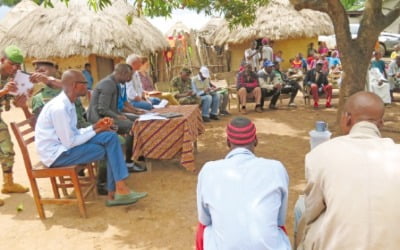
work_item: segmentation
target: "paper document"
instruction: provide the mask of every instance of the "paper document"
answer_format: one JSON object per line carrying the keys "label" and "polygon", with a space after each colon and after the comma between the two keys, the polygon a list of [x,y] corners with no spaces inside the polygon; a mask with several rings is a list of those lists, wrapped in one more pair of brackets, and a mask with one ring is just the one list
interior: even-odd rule
{"label": "paper document", "polygon": [[29,73],[19,70],[18,70],[15,76],[14,81],[16,83],[17,87],[18,88],[16,92],[10,92],[11,95],[29,95],[29,91],[33,88],[33,84],[31,83],[29,79],[30,75]]}
{"label": "paper document", "polygon": [[167,106],[168,104],[168,100],[162,99],[160,103],[157,105],[153,105],[153,107],[157,109],[158,108],[163,108]]}
{"label": "paper document", "polygon": [[139,121],[156,120],[165,120],[168,118],[159,115],[158,113],[145,113],[147,114],[140,115],[139,119],[138,119]]}

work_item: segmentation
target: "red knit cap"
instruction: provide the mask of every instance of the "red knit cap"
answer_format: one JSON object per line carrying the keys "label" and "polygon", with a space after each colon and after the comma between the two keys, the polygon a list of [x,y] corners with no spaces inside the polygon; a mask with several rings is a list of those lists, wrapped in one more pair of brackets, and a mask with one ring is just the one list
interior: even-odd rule
{"label": "red knit cap", "polygon": [[[249,144],[255,140],[256,138],[256,128],[253,122],[246,118],[242,117],[237,117],[233,119],[232,119],[230,123],[228,124],[227,129],[227,138],[230,143],[237,145],[245,145]],[[239,124],[243,124],[244,125],[239,125]]]}

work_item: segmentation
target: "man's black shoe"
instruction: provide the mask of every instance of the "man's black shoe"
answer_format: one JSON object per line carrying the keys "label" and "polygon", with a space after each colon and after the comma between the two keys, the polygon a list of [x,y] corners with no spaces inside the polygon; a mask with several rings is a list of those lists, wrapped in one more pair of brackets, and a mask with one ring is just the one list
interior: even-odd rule
{"label": "man's black shoe", "polygon": [[217,115],[215,115],[211,114],[210,117],[210,119],[215,120],[220,120]]}
{"label": "man's black shoe", "polygon": [[210,118],[204,116],[202,117],[203,121],[204,122],[210,122]]}
{"label": "man's black shoe", "polygon": [[104,183],[100,183],[98,184],[97,185],[97,191],[98,195],[108,195],[108,191],[105,186],[107,185]]}

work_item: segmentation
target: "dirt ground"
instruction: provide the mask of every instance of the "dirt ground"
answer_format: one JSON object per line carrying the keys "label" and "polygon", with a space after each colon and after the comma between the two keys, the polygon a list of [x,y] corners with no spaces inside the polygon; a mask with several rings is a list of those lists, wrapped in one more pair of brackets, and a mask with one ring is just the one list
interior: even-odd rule
{"label": "dirt ground", "polygon": [[[87,205],[89,219],[82,219],[76,206],[45,205],[47,220],[39,220],[31,193],[14,195],[0,195],[6,202],[5,206],[0,207],[0,249],[48,249],[57,247],[61,249],[194,249],[194,238],[197,221],[195,188],[198,174],[189,172],[180,166],[177,160],[169,161],[153,161],[153,173],[132,174],[127,182],[137,191],[147,191],[149,196],[130,206],[108,208],[104,206],[105,196],[100,196]],[[304,185],[304,156],[309,150],[309,139],[308,132],[313,128],[315,120],[323,120],[328,122],[330,130],[337,134],[337,127],[335,123],[336,108],[314,110],[309,106],[305,107],[301,98],[295,100],[300,107],[290,109],[286,107],[286,99],[278,111],[266,111],[260,114],[251,111],[247,116],[256,122],[259,143],[256,149],[256,155],[279,160],[286,166],[290,179],[290,189],[287,222],[287,226],[291,239],[293,234],[293,210],[295,202]],[[206,161],[223,158],[228,151],[225,142],[225,127],[230,118],[226,118],[206,124],[206,132],[199,137],[198,150],[196,157],[196,165],[199,170]],[[398,131],[396,132],[383,132],[383,136],[392,138],[400,144],[400,103],[398,102],[386,108],[386,124],[385,131]],[[16,154],[15,179],[25,185],[29,185],[19,148],[15,145]],[[18,121],[23,120],[22,111],[14,109],[1,115],[8,122],[13,120]],[[51,195],[50,183],[40,182],[41,189],[44,194]],[[16,209],[21,203],[24,208],[20,213]],[[235,116],[237,112],[234,104],[231,111]],[[249,110],[253,107],[249,105]]]}

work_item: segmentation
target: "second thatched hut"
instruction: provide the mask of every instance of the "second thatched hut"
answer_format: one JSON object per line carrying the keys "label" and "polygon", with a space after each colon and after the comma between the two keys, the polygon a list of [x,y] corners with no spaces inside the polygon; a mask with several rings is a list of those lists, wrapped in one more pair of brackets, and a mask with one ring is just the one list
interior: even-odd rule
{"label": "second thatched hut", "polygon": [[273,52],[281,50],[285,59],[282,65],[284,69],[289,66],[289,58],[294,56],[299,52],[306,54],[308,44],[312,42],[316,45],[318,41],[318,35],[329,35],[334,33],[332,24],[329,16],[319,11],[305,10],[298,11],[290,4],[289,0],[270,0],[268,5],[259,9],[256,14],[256,19],[253,25],[246,27],[240,27],[230,30],[227,22],[223,23],[217,30],[215,34],[214,44],[221,46],[226,44],[231,52],[231,65],[233,69],[238,69],[244,56],[244,52],[250,45],[253,40],[264,38],[268,38],[274,41]]}

